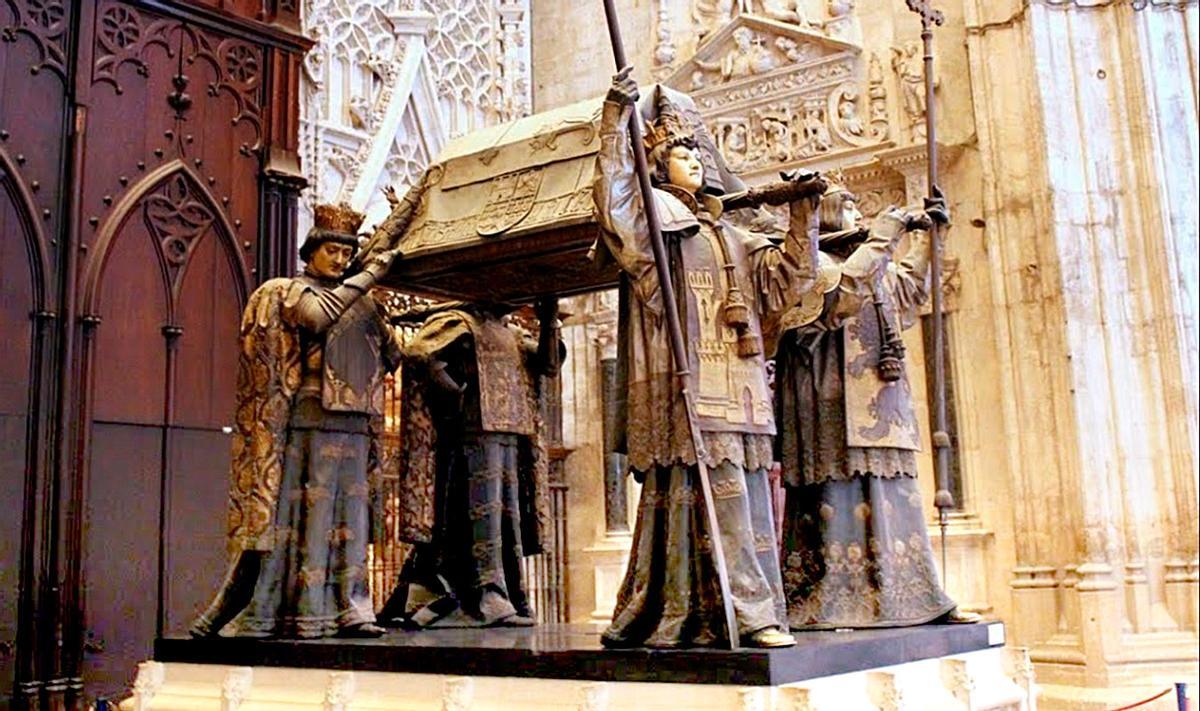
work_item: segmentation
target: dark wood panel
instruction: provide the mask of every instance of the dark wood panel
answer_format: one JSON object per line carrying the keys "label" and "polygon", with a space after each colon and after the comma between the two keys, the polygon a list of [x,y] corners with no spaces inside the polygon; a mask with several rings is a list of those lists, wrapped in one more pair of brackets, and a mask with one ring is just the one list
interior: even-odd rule
{"label": "dark wood panel", "polygon": [[[94,43],[89,124],[94,129],[89,137],[82,204],[87,221],[84,238],[102,243],[129,203],[164,171],[176,164],[184,165],[211,196],[220,216],[237,236],[249,273],[257,240],[259,151],[265,141],[262,100],[265,60],[263,47],[114,0],[103,0],[97,7],[97,33]],[[103,258],[104,249],[101,243],[91,258]],[[114,23],[127,34],[112,32]],[[138,116],[138,121],[123,120],[130,115]]]}
{"label": "dark wood panel", "polygon": [[32,314],[36,309],[35,286],[40,287],[35,278],[35,262],[39,256],[31,249],[35,244],[38,236],[29,234],[28,226],[30,217],[19,203],[20,195],[14,177],[6,173],[0,160],[0,267],[0,323],[5,324],[4,357],[0,358],[0,414],[22,416],[28,412],[30,363],[32,340]]}
{"label": "dark wood panel", "polygon": [[161,328],[168,323],[168,302],[162,270],[153,242],[142,220],[129,220],[125,229],[117,235],[106,268],[99,278],[97,302],[94,312],[102,319],[96,329],[95,390],[92,395],[94,419],[105,422],[120,422],[162,425],[165,389],[165,341]]}
{"label": "dark wood panel", "polygon": [[202,238],[188,264],[179,298],[176,322],[182,329],[179,345],[176,385],[174,425],[214,429],[233,424],[238,354],[237,344],[239,323],[243,304],[239,279],[231,265],[238,255],[232,255],[214,228]]}
{"label": "dark wood panel", "polygon": [[215,593],[225,569],[225,529],[230,459],[230,436],[218,431],[195,430],[174,428],[172,432],[172,479],[168,494],[165,601],[165,629],[168,634],[182,634]]}
{"label": "dark wood panel", "polygon": [[[79,564],[85,565],[92,620],[122,630],[102,654],[89,657],[86,702],[123,684],[155,632],[159,487],[163,485],[161,431],[167,404],[168,333],[182,325],[177,341],[177,421],[208,428],[207,433],[175,437],[167,492],[183,517],[167,553],[182,584],[168,584],[170,624],[182,623],[209,589],[185,581],[212,578],[213,561],[220,558],[229,443],[213,429],[231,418],[238,313],[260,262],[275,265],[294,250],[294,181],[274,168],[274,202],[265,201],[264,160],[269,155],[277,167],[295,166],[298,56],[310,43],[298,34],[299,4],[296,0],[91,0],[83,3],[37,0],[0,0],[0,264],[0,317],[10,328],[0,366],[0,640],[8,642],[19,571],[26,591],[21,631],[28,645],[17,653],[19,688],[40,708],[72,707],[81,684],[78,657]],[[9,658],[0,654],[0,695],[10,690]],[[262,205],[272,205],[270,223],[283,228],[259,233]],[[41,470],[60,447],[59,471]],[[130,562],[155,568],[126,574]],[[49,486],[51,474],[61,477],[61,490]],[[26,453],[26,441],[38,442],[39,451]],[[135,592],[137,605],[117,604]]]}
{"label": "dark wood panel", "polygon": [[33,237],[27,233],[28,218],[16,201],[19,197],[13,176],[0,171],[0,322],[6,325],[3,355],[0,359],[0,647],[0,699],[7,698],[15,671],[18,613],[21,580],[22,542],[22,523],[26,516],[26,482],[30,462],[27,458],[31,425],[29,406],[33,350],[31,313],[35,307],[30,247]]}
{"label": "dark wood panel", "polygon": [[84,672],[92,694],[119,695],[131,681],[138,662],[150,657],[156,622],[159,535],[161,428],[129,425],[96,423],[92,429],[92,445],[85,522],[84,570],[85,624],[104,650],[84,656]]}
{"label": "dark wood panel", "polygon": [[[22,414],[0,414],[0,478],[0,645],[16,644],[18,616],[19,572],[24,480],[26,465],[26,438],[27,418]],[[15,647],[6,652],[0,652],[0,708],[4,707],[4,699],[8,699],[16,661]]]}

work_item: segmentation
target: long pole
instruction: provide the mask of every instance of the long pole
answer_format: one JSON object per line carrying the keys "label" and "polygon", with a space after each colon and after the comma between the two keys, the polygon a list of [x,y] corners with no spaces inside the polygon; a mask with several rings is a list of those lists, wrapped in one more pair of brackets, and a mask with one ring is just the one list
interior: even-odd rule
{"label": "long pole", "polygon": [[[946,535],[949,511],[955,504],[950,488],[948,464],[951,444],[947,428],[945,366],[945,337],[943,307],[942,274],[943,228],[935,220],[930,231],[934,384],[934,429],[932,439],[935,455],[935,467],[937,486],[934,503],[938,511],[942,565],[943,587],[946,581]],[[931,7],[927,0],[907,0],[908,8],[920,15],[922,23],[923,61],[924,69],[928,190],[931,198],[938,197],[937,184],[938,155],[934,93],[932,27],[944,23],[943,13]]]}
{"label": "long pole", "polygon": [[[717,574],[730,647],[735,650],[740,644],[729,579],[709,475],[704,459],[703,441],[696,420],[694,403],[688,387],[689,363],[670,274],[670,269],[647,166],[640,112],[635,105],[628,127],[631,146],[661,292],[675,367],[675,373],[684,403],[701,486],[714,564]],[[616,11],[613,0],[604,0],[606,18],[617,70],[623,69],[627,64]]]}

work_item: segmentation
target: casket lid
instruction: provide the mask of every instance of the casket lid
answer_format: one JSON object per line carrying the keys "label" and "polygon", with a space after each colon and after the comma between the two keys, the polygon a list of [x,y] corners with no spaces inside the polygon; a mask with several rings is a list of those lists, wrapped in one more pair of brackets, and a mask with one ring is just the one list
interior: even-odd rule
{"label": "casket lid", "polygon": [[542,295],[578,293],[616,284],[616,271],[595,267],[587,253],[597,235],[591,192],[602,98],[596,98],[467,134],[450,142],[426,173],[430,186],[420,209],[398,243],[405,256],[396,262],[383,284],[407,291],[443,298],[525,301]]}

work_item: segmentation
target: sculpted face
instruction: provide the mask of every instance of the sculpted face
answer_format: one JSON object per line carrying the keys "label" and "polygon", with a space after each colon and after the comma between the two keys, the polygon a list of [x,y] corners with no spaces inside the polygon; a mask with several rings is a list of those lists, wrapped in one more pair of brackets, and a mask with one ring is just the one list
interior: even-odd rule
{"label": "sculpted face", "polygon": [[851,229],[857,227],[862,220],[863,216],[857,207],[855,201],[851,199],[843,200],[842,207],[843,229]]}
{"label": "sculpted face", "polygon": [[750,48],[752,37],[751,32],[747,29],[743,27],[735,30],[733,36],[736,45],[741,51],[746,51]]}
{"label": "sculpted face", "polygon": [[686,146],[676,146],[671,149],[667,162],[667,172],[668,182],[691,193],[697,192],[703,184],[703,166],[695,150]]}
{"label": "sculpted face", "polygon": [[314,275],[327,279],[337,279],[341,277],[354,254],[354,248],[349,245],[329,241],[321,244],[313,251],[308,264],[309,268]]}

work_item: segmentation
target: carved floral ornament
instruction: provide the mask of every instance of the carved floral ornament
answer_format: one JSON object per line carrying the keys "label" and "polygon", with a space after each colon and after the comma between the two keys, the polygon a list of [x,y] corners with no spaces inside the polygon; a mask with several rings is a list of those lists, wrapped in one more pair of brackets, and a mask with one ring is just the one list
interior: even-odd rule
{"label": "carved floral ornament", "polygon": [[[13,43],[23,36],[33,41],[39,54],[39,60],[29,68],[31,73],[36,75],[44,68],[48,68],[62,80],[66,80],[65,52],[66,32],[66,11],[62,0],[25,0],[25,2],[9,2],[0,4],[0,8],[6,8],[11,18],[7,24],[0,24],[0,41]],[[4,16],[0,10],[0,17]]]}
{"label": "carved floral ornament", "polygon": [[231,119],[234,125],[246,123],[253,130],[253,140],[242,145],[241,154],[248,156],[260,148],[263,136],[262,112],[258,95],[262,66],[261,48],[249,43],[213,34],[176,19],[145,17],[134,8],[110,0],[101,4],[98,11],[95,58],[92,70],[93,84],[109,84],[118,95],[126,91],[121,78],[121,68],[131,65],[138,76],[148,77],[152,68],[146,57],[150,47],[159,47],[172,61],[163,70],[172,71],[175,91],[162,98],[180,115],[192,106],[191,98],[184,91],[196,71],[193,67],[208,67],[202,75],[206,80],[205,92],[210,98],[225,94],[234,100],[235,112]]}

